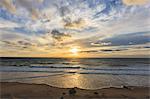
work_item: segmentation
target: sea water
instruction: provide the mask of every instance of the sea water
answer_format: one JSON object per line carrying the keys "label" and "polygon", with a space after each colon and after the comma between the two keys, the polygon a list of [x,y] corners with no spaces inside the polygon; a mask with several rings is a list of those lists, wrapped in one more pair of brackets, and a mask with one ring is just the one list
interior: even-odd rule
{"label": "sea water", "polygon": [[139,86],[150,87],[150,68],[149,64],[150,62],[148,58],[12,58],[6,57],[0,59],[0,81],[3,82],[15,82],[30,83],[43,84],[47,84],[53,86],[65,88],[69,88],[76,87],[84,89],[96,89],[110,87],[132,86]]}

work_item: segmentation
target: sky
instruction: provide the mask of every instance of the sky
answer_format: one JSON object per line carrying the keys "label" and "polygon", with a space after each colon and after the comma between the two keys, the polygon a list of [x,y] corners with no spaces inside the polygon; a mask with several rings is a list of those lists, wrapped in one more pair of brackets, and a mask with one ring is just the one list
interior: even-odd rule
{"label": "sky", "polygon": [[3,57],[84,57],[101,57],[99,58],[108,57],[134,57],[138,58],[143,57],[149,57],[150,53],[149,51],[150,45],[150,0],[0,0],[0,56]]}

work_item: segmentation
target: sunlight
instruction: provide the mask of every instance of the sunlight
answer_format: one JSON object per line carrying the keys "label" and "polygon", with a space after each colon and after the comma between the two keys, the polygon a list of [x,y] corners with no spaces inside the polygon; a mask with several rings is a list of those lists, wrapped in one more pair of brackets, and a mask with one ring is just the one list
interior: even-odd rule
{"label": "sunlight", "polygon": [[71,53],[77,55],[79,51],[79,49],[74,47],[75,48],[71,48],[70,51]]}

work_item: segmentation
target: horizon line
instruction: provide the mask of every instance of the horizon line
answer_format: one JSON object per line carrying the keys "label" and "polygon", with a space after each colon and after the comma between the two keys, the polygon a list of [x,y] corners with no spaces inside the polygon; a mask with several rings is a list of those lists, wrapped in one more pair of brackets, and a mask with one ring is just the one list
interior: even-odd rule
{"label": "horizon line", "polygon": [[73,58],[80,59],[84,59],[88,58],[86,59],[90,58],[97,59],[95,58],[99,59],[97,58],[102,59],[106,58],[109,59],[116,59],[114,58],[118,59],[121,58],[119,59],[124,59],[122,58],[126,59],[124,58],[137,59],[144,58],[149,59],[150,57],[29,57],[31,56],[25,57],[20,57],[22,56],[16,57],[16,56],[2,57],[0,55],[0,58],[59,58],[57,59],[62,58]]}

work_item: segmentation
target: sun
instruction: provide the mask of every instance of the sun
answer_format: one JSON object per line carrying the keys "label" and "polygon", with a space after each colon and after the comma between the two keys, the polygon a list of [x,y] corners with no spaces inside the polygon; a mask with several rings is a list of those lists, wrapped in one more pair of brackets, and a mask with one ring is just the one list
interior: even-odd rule
{"label": "sun", "polygon": [[71,48],[70,51],[71,53],[76,55],[77,53],[78,55],[79,49],[77,48]]}

